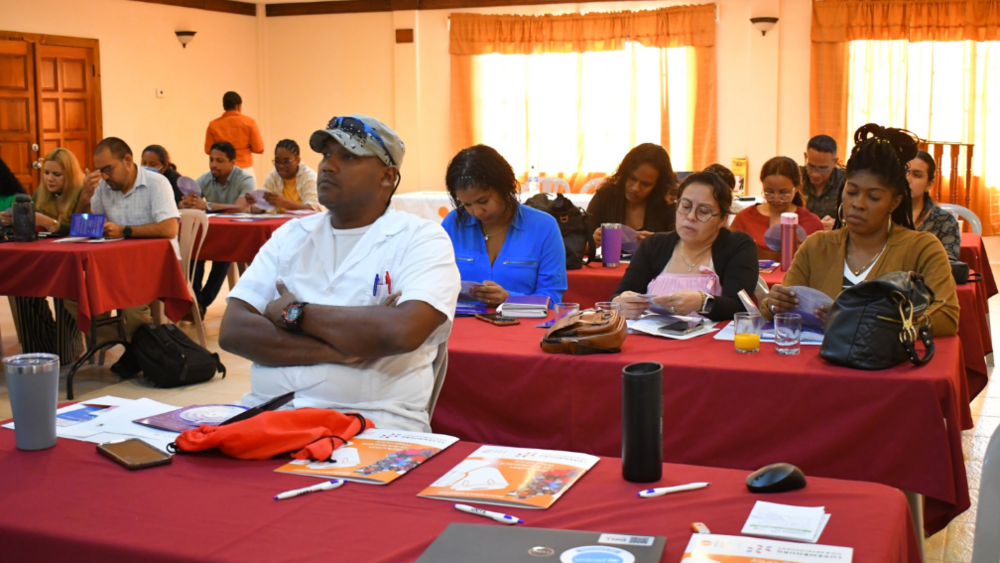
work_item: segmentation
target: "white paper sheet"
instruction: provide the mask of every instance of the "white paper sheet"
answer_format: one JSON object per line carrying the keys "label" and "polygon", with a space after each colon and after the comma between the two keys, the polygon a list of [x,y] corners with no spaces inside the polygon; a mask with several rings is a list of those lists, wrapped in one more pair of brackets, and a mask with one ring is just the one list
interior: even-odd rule
{"label": "white paper sheet", "polygon": [[[800,336],[800,345],[813,345],[818,346],[822,344],[823,338],[823,334],[815,332],[804,326]],[[735,341],[735,330],[733,322],[728,322],[713,338],[717,340],[730,341]],[[761,342],[766,343],[775,343],[773,324],[771,328],[762,330],[761,335]]]}
{"label": "white paper sheet", "polygon": [[817,542],[829,519],[830,515],[825,513],[825,507],[805,507],[779,504],[762,501],[757,501],[740,533],[744,534],[779,539],[793,540],[813,543]]}

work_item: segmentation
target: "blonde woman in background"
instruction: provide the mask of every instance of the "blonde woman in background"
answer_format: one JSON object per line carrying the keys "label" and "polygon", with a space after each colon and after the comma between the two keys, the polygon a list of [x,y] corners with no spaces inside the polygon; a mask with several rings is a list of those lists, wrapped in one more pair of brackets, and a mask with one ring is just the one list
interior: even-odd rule
{"label": "blonde woman in background", "polygon": [[[32,196],[36,213],[35,221],[37,230],[62,235],[69,233],[72,214],[90,211],[80,200],[85,175],[73,153],[63,148],[57,148],[44,156],[42,170],[42,180]],[[66,364],[76,359],[82,351],[81,335],[73,318],[62,305],[62,300],[56,300],[56,314],[60,315],[61,323],[56,323],[46,298],[28,297],[11,297],[11,307],[23,353],[55,353],[59,355],[61,363]],[[7,225],[13,221],[9,210],[0,214],[0,223]]]}

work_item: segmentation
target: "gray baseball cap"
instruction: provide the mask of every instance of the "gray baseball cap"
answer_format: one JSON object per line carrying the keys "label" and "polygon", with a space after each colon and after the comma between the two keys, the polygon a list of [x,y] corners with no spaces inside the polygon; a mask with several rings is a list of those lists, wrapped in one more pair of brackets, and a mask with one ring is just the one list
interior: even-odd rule
{"label": "gray baseball cap", "polygon": [[310,137],[310,147],[316,152],[321,153],[328,137],[333,138],[351,153],[360,156],[375,156],[387,165],[401,166],[405,151],[404,144],[396,132],[377,119],[359,114],[353,114],[348,116],[331,118],[325,129],[316,130]]}

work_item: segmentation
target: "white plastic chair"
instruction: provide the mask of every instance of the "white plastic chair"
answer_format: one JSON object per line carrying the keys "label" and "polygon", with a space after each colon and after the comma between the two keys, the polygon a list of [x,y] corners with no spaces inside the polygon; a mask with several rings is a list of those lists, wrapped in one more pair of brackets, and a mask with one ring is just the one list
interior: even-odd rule
{"label": "white plastic chair", "polygon": [[1000,431],[995,431],[989,442],[982,468],[976,518],[973,551],[971,563],[996,563],[1000,558],[1000,536],[997,532],[1000,528]]}
{"label": "white plastic chair", "polygon": [[437,355],[432,365],[434,372],[434,384],[427,408],[428,416],[429,421],[432,420],[435,407],[445,380],[448,366],[448,355],[447,342],[443,342],[439,347]]}
{"label": "white plastic chair", "polygon": [[209,227],[209,222],[207,214],[201,210],[189,209],[182,209],[180,223],[179,242],[181,257],[180,264],[193,301],[191,312],[201,345],[207,348],[207,342],[203,323],[191,279],[191,265],[197,261],[201,248]]}
{"label": "white plastic chair", "polygon": [[571,188],[567,181],[560,178],[552,177],[540,177],[540,191],[543,193],[565,193],[567,194],[571,192]]}
{"label": "white plastic chair", "polygon": [[605,176],[600,178],[595,178],[588,181],[582,186],[579,193],[582,194],[587,194],[595,192],[603,185],[607,178]]}
{"label": "white plastic chair", "polygon": [[938,206],[948,211],[954,215],[963,219],[970,224],[970,227],[975,234],[982,235],[982,225],[980,220],[976,214],[966,207],[955,204],[939,203]]}

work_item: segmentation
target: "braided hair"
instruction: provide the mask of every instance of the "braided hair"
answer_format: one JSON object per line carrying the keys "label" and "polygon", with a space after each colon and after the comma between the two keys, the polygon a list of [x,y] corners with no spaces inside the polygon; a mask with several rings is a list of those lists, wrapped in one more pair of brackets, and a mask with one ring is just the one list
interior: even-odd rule
{"label": "braided hair", "polygon": [[300,148],[296,141],[289,139],[283,139],[277,143],[275,150],[283,148],[294,154],[296,157],[300,157]]}
{"label": "braided hair", "polygon": [[[848,181],[853,174],[864,171],[873,175],[896,196],[902,196],[902,201],[892,213],[891,218],[893,222],[905,228],[914,229],[912,214],[912,199],[907,177],[908,163],[918,155],[917,137],[906,129],[889,128],[870,123],[859,128],[854,135],[855,146],[847,163],[846,174]],[[844,225],[838,215],[834,228],[839,228]],[[838,208],[843,202],[843,189],[838,195]]]}
{"label": "braided hair", "polygon": [[519,204],[518,195],[520,187],[512,168],[499,152],[489,146],[480,144],[461,150],[449,163],[446,173],[446,186],[457,214],[457,222],[461,225],[466,225],[470,216],[457,197],[457,191],[475,188],[486,189],[494,193],[504,204],[504,213],[514,212]]}

